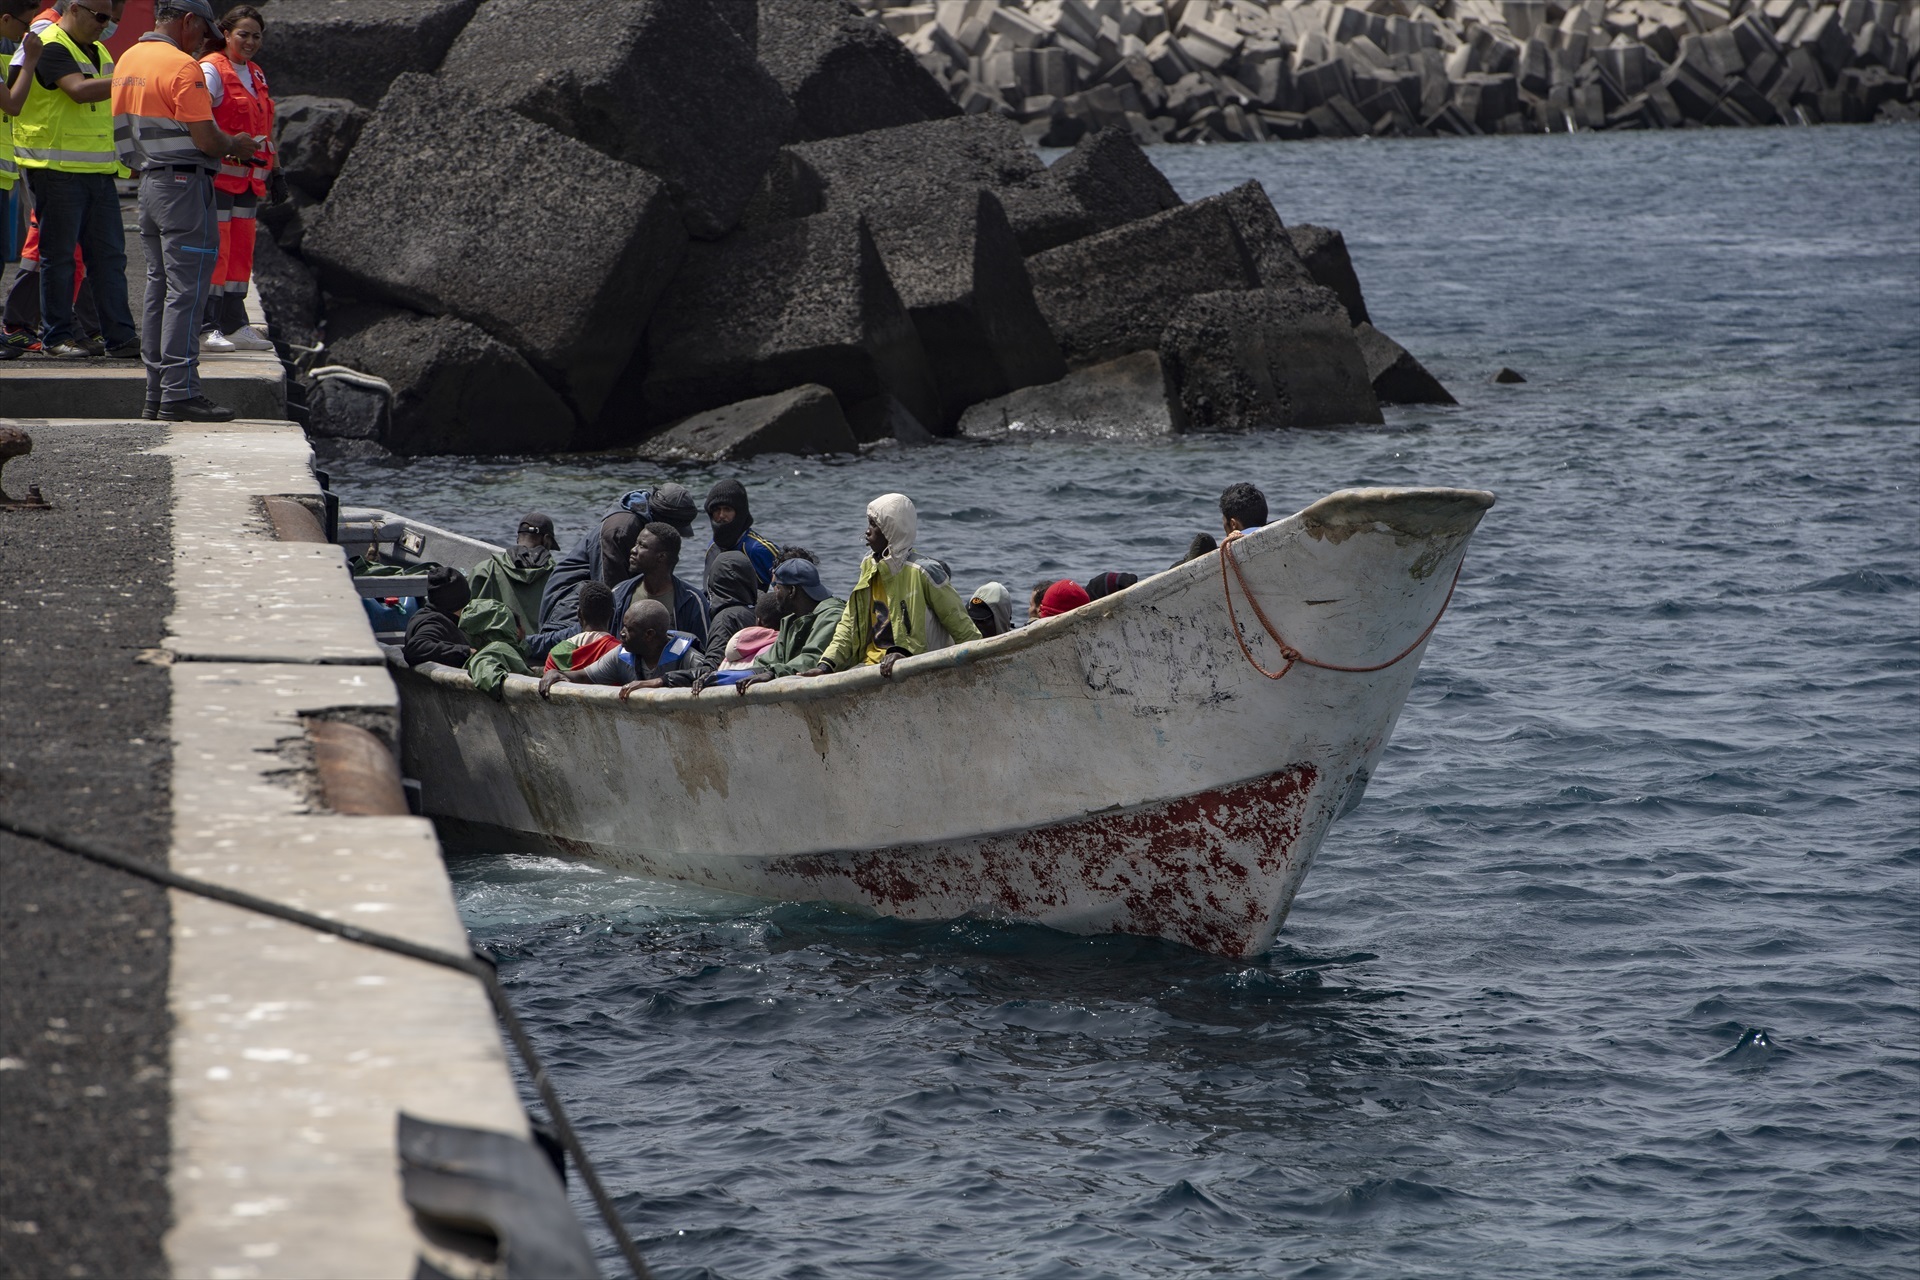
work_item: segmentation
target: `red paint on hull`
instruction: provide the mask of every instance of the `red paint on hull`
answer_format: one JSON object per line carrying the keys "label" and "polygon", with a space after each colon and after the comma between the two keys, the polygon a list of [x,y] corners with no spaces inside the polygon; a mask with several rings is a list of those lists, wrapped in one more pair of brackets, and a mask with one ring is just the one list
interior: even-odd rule
{"label": "red paint on hull", "polygon": [[1100,814],[1016,834],[969,841],[775,859],[766,868],[773,879],[794,882],[797,895],[863,904],[899,918],[941,918],[979,907],[1042,922],[1101,920],[1103,930],[1169,938],[1215,953],[1244,956],[1265,947],[1300,878],[1301,833],[1318,770],[1308,763],[1258,779],[1130,811]]}

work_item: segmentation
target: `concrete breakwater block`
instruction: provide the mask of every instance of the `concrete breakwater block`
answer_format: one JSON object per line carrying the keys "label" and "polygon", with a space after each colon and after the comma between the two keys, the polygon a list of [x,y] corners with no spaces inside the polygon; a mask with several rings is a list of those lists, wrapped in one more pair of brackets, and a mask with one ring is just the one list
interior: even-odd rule
{"label": "concrete breakwater block", "polygon": [[[876,204],[903,205],[910,199],[925,202],[970,200],[974,189],[991,190],[1003,206],[1022,253],[1030,255],[1082,237],[1098,229],[1087,209],[1053,176],[1011,122],[995,116],[970,116],[897,127],[791,147],[784,154],[787,163],[770,174],[765,209],[767,218],[795,217],[823,211],[864,210]],[[894,196],[893,188],[911,188],[908,196]]]}
{"label": "concrete breakwater block", "polygon": [[756,51],[761,64],[786,93],[797,111],[795,138],[812,139],[836,137],[961,114],[941,82],[935,79],[888,29],[845,0],[759,0]]}
{"label": "concrete breakwater block", "polygon": [[1168,318],[1183,300],[1195,294],[1260,286],[1236,224],[1237,205],[1224,197],[1210,197],[1030,257],[1027,262],[1035,296],[1070,366],[1081,367],[1131,352],[1155,348]]}
{"label": "concrete breakwater block", "polygon": [[1184,203],[1162,173],[1151,163],[1130,131],[1108,126],[1088,134],[1073,149],[1050,167],[1051,176],[1084,207],[1096,230],[1107,230],[1178,206]]}
{"label": "concrete breakwater block", "polygon": [[327,361],[384,379],[393,387],[392,417],[379,442],[394,453],[408,455],[447,453],[484,454],[548,453],[566,449],[575,437],[575,417],[565,401],[544,382],[520,354],[473,324],[451,317],[430,317],[396,309],[358,306],[339,309],[331,318]]}
{"label": "concrete breakwater block", "polygon": [[881,395],[893,395],[922,423],[938,421],[938,400],[925,352],[864,220],[855,214],[828,213],[736,233],[722,241],[692,246],[684,266],[660,302],[649,337],[645,398],[648,414],[654,421],[670,421],[750,396],[774,394],[808,382],[827,386],[848,409]]}
{"label": "concrete breakwater block", "polygon": [[307,347],[317,346],[320,340],[323,311],[323,300],[319,283],[306,263],[281,249],[271,235],[262,234],[257,237],[253,265],[253,281],[266,317],[270,336],[281,342]]}
{"label": "concrete breakwater block", "polygon": [[1158,352],[1142,351],[1071,372],[1053,383],[1021,389],[970,407],[961,418],[960,434],[971,439],[994,440],[1060,438],[1136,441],[1160,439],[1185,430],[1185,418],[1176,388],[1170,383]]}
{"label": "concrete breakwater block", "polygon": [[1288,229],[1294,248],[1315,282],[1335,293],[1340,299],[1354,325],[1366,323],[1369,317],[1357,275],[1353,267],[1342,233],[1334,229],[1308,224],[1298,224]]}
{"label": "concrete breakwater block", "polygon": [[503,106],[621,160],[648,170],[667,183],[692,234],[712,238],[732,229],[780,145],[793,129],[794,111],[784,92],[708,0],[487,0],[445,58],[441,77],[486,101],[491,110]]}
{"label": "concrete breakwater block", "polygon": [[859,446],[835,395],[826,387],[808,384],[775,394],[743,401],[689,417],[643,442],[636,451],[638,456],[662,460],[693,461],[739,460],[769,453],[808,455],[856,453]]}
{"label": "concrete breakwater block", "polygon": [[924,219],[903,203],[868,213],[886,265],[926,351],[940,400],[939,427],[950,432],[968,405],[1018,387],[1051,381],[1066,373],[1065,361],[1037,304],[1017,241],[999,200],[989,191],[979,190],[970,206],[960,202],[937,214],[938,204],[927,205]]}
{"label": "concrete breakwater block", "polygon": [[325,200],[371,113],[350,99],[307,96],[293,96],[277,100],[274,135],[277,151],[275,162],[290,184],[318,201]]}
{"label": "concrete breakwater block", "polygon": [[874,0],[887,23],[965,111],[1007,114],[1043,145],[1071,145],[1091,128],[1126,129],[1144,143],[1514,133],[1912,120],[1920,111],[1920,6],[1892,0],[1741,0],[1592,0],[1584,4],[1458,0],[1451,4],[1350,3],[1126,4],[1103,0],[957,0],[940,5]]}
{"label": "concrete breakwater block", "polygon": [[1164,329],[1159,352],[1179,393],[1189,432],[1311,427],[1383,421],[1360,348],[1339,299],[1330,291],[1312,285],[1302,289],[1266,289],[1208,293],[1187,298]]}
{"label": "concrete breakwater block", "polygon": [[310,95],[348,98],[367,106],[377,104],[398,74],[435,71],[476,8],[478,0],[274,0],[266,15],[272,27],[270,77],[276,96]]}
{"label": "concrete breakwater block", "polygon": [[1355,327],[1355,336],[1366,364],[1367,372],[1377,399],[1384,404],[1457,404],[1455,397],[1402,346],[1370,324],[1363,322]]}
{"label": "concrete breakwater block", "polygon": [[597,414],[640,341],[654,306],[685,250],[685,230],[662,181],[557,132],[422,75],[397,79],[307,231],[302,249],[331,291],[467,319],[521,352],[585,419]]}
{"label": "concrete breakwater block", "polygon": [[1253,283],[1265,288],[1302,288],[1319,282],[1297,251],[1291,230],[1284,225],[1263,186],[1257,181],[1249,181],[1209,200],[1219,202],[1227,211],[1240,238]]}

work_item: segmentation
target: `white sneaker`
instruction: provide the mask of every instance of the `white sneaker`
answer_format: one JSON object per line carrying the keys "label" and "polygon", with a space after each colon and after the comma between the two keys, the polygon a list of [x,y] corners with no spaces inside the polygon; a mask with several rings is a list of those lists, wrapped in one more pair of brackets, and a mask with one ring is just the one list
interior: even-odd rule
{"label": "white sneaker", "polygon": [[245,351],[253,351],[270,352],[274,350],[274,344],[251,326],[243,326],[242,328],[224,336],[234,349]]}
{"label": "white sneaker", "polygon": [[213,353],[222,354],[233,353],[238,349],[234,343],[218,331],[207,331],[202,337],[199,348],[202,353]]}

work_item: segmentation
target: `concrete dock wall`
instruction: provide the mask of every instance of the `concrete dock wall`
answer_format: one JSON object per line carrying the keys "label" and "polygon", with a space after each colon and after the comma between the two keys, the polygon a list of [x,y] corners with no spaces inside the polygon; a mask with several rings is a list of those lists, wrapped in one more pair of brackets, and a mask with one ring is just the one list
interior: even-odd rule
{"label": "concrete dock wall", "polygon": [[[0,657],[10,689],[35,684],[34,696],[8,700],[9,749],[0,761],[0,814],[137,854],[143,805],[151,855],[179,873],[461,955],[467,945],[431,823],[419,817],[336,813],[313,757],[314,726],[350,724],[376,757],[398,742],[400,705],[337,545],[282,538],[325,511],[304,432],[287,420],[179,425],[13,411],[140,403],[142,369],[21,360],[0,368],[0,423],[29,431],[35,451],[7,463],[0,481],[16,497],[39,485],[52,510],[0,510]],[[0,960],[23,991],[6,1002],[0,1035],[0,1081],[8,1123],[46,1140],[0,1143],[0,1250],[26,1274],[159,1274],[226,1277],[415,1276],[423,1260],[449,1274],[474,1274],[479,1262],[423,1227],[406,1197],[396,1131],[399,1114],[526,1139],[529,1131],[485,989],[473,978],[184,892],[170,892],[8,836]],[[281,367],[271,358],[226,366],[243,399],[275,403]],[[125,793],[128,817],[89,823],[88,794],[104,820]],[[56,906],[66,912],[53,935],[33,923]],[[124,469],[126,494],[104,480]]]}

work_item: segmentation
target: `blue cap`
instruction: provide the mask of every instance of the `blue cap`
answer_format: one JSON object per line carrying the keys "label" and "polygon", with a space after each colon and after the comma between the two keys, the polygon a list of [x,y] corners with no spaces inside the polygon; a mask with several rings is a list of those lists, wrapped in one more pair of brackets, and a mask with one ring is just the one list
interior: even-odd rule
{"label": "blue cap", "polygon": [[774,583],[800,587],[815,600],[825,600],[831,595],[823,585],[817,566],[810,561],[800,558],[794,558],[779,562],[774,568],[772,578]]}

